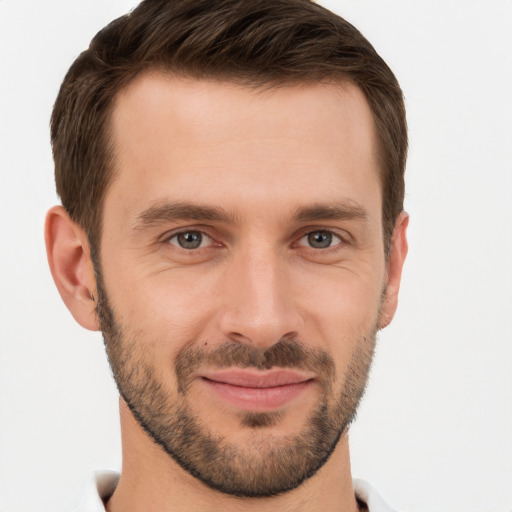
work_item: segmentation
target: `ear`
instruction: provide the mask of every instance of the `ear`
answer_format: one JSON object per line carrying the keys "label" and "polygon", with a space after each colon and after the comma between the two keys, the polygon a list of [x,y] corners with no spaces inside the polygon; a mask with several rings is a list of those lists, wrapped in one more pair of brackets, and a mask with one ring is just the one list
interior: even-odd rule
{"label": "ear", "polygon": [[386,289],[378,328],[382,329],[389,325],[395,314],[398,303],[398,297],[401,280],[402,270],[408,250],[408,245],[406,236],[406,232],[409,221],[409,217],[406,212],[402,212],[398,217],[393,232],[390,248],[390,252],[387,264],[387,278]]}
{"label": "ear", "polygon": [[61,206],[55,206],[47,212],[45,227],[45,238],[48,261],[53,278],[60,294],[65,304],[77,322],[86,329],[93,330],[99,330],[99,324],[95,310],[97,297],[95,276],[92,262],[90,258],[90,250],[86,234],[69,216],[65,209]]}

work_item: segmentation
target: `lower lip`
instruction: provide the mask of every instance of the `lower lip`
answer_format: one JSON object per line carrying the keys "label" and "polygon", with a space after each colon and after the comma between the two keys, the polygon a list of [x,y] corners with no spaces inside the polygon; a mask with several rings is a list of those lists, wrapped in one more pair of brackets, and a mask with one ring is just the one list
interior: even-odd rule
{"label": "lower lip", "polygon": [[202,381],[219,396],[233,405],[240,408],[253,411],[262,411],[275,409],[283,406],[290,402],[301,394],[312,385],[313,381],[308,381],[266,388],[256,388],[237,386],[203,378]]}

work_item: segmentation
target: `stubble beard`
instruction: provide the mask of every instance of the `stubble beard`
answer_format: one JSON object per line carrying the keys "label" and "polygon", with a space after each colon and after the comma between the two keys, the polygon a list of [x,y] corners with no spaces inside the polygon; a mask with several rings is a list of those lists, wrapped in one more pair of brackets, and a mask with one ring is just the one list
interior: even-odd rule
{"label": "stubble beard", "polygon": [[[152,366],[144,352],[144,344],[135,337],[126,338],[122,327],[116,321],[101,279],[101,274],[97,272],[98,299],[96,308],[111,368],[120,394],[143,429],[165,452],[185,470],[211,488],[226,494],[242,497],[270,497],[294,489],[317,472],[328,460],[340,438],[355,418],[357,408],[365,390],[375,347],[377,328],[375,327],[354,344],[355,348],[341,385],[332,356],[323,350],[306,348],[297,338],[283,338],[266,350],[229,341],[208,351],[199,344],[193,344],[179,351],[174,367],[178,387],[176,395],[171,396],[157,377]],[[273,435],[270,428],[281,420],[281,412],[240,412],[240,429],[252,430],[249,442],[242,446],[230,443],[229,439],[214,431],[194,412],[189,401],[189,389],[192,372],[206,363],[220,368],[233,366],[262,369],[274,367],[301,369],[316,372],[321,390],[318,401],[299,433],[282,436]]]}

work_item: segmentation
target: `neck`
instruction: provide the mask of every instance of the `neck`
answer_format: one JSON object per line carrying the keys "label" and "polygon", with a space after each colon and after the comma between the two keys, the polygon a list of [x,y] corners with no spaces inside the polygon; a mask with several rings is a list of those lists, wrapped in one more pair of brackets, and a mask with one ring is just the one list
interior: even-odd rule
{"label": "neck", "polygon": [[265,512],[278,510],[300,512],[357,512],[357,505],[352,484],[347,435],[342,436],[335,450],[325,465],[312,477],[295,489],[278,496],[263,498],[239,498],[213,490],[185,471],[148,436],[134,418],[125,403],[121,401],[121,419],[123,450],[123,463],[120,481],[113,495],[107,503],[107,512],[198,512],[214,510],[222,510],[226,512],[250,511]]}

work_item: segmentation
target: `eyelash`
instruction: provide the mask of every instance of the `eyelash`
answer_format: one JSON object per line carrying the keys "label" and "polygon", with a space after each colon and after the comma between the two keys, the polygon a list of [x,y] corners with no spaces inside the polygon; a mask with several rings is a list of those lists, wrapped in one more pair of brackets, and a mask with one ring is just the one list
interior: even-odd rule
{"label": "eyelash", "polygon": [[203,243],[205,238],[210,240],[210,244],[214,239],[209,235],[200,229],[190,229],[175,233],[165,239],[165,242],[174,245],[180,249],[187,251],[194,251],[199,249],[203,249],[206,247],[188,248],[184,247],[178,243],[175,244],[171,242],[174,239],[178,239],[179,235],[184,235],[184,236],[188,234],[193,235],[199,234],[203,238],[201,241],[201,246]]}
{"label": "eyelash", "polygon": [[[324,252],[337,247],[340,246],[349,244],[348,235],[344,236],[331,229],[319,228],[308,231],[300,236],[294,244],[294,246],[303,247],[316,251],[320,251]],[[215,244],[215,239],[202,228],[192,228],[173,233],[169,236],[166,236],[163,242],[174,246],[179,249],[188,253],[196,252],[202,249],[206,249],[210,246]],[[330,240],[337,243],[331,243],[326,247],[314,247],[308,244],[310,243],[301,244],[302,241],[313,235],[318,235],[322,234],[332,239]],[[180,235],[185,235],[187,234],[195,235],[199,234],[202,238],[198,247],[187,248],[182,246],[177,240]],[[176,239],[176,243],[170,242],[174,239]],[[217,243],[218,247],[223,244]],[[204,243],[208,243],[208,245],[203,246]]]}
{"label": "eyelash", "polygon": [[[309,232],[301,236],[297,244],[299,246],[321,251],[327,250],[335,247],[344,243],[343,239],[340,235],[336,233],[331,230],[323,229],[317,229]],[[326,236],[328,240],[329,244],[327,247],[314,247],[309,244],[312,241],[308,239],[313,235],[319,235]],[[299,243],[305,238],[309,243],[306,245]],[[336,241],[333,239],[337,239],[337,243],[331,244],[330,241]]]}

